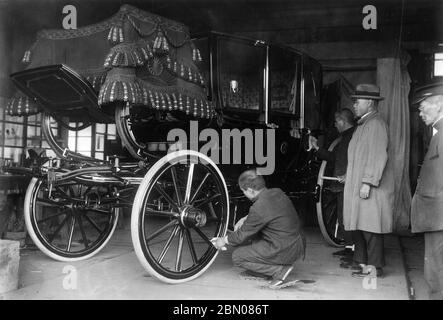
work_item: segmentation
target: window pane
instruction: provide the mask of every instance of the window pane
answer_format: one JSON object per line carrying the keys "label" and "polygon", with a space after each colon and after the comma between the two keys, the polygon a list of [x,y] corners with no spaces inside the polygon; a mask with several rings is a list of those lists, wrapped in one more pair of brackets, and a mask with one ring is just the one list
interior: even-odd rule
{"label": "window pane", "polygon": [[9,123],[5,123],[5,145],[12,146],[23,146],[23,140],[22,142],[23,132],[23,125],[21,124]]}
{"label": "window pane", "polygon": [[109,124],[106,126],[108,126],[107,130],[109,131],[107,133],[111,135],[115,135],[116,133],[115,124]]}
{"label": "window pane", "polygon": [[[3,128],[4,124],[3,122],[0,122],[0,146],[3,146],[4,144]],[[1,153],[0,156],[1,158]],[[1,113],[1,109],[0,111]]]}
{"label": "window pane", "polygon": [[435,60],[443,60],[443,53],[435,53]]}
{"label": "window pane", "polygon": [[77,151],[91,151],[91,137],[78,137],[77,142]]}
{"label": "window pane", "polygon": [[104,124],[97,123],[96,126],[96,133],[106,133],[106,125]]}
{"label": "window pane", "polygon": [[89,151],[79,151],[77,152],[85,156],[89,156],[90,157],[91,156],[91,152]]}
{"label": "window pane", "polygon": [[101,135],[96,135],[96,146],[95,150],[98,151],[104,151],[104,135],[103,135],[99,134]]}
{"label": "window pane", "polygon": [[45,148],[50,149],[50,147],[48,143],[44,140],[42,142],[42,148]]}
{"label": "window pane", "polygon": [[258,110],[262,94],[264,58],[265,52],[263,47],[250,45],[244,42],[231,39],[221,39],[219,45],[220,55],[220,85],[222,92],[222,99],[224,107]]}
{"label": "window pane", "polygon": [[[7,103],[8,103],[8,99],[0,97],[0,120],[3,120],[4,119],[4,115]],[[0,155],[1,157],[1,153]]]}
{"label": "window pane", "polygon": [[300,89],[300,84],[299,77],[301,61],[300,56],[296,53],[278,48],[271,48],[270,53],[270,78],[269,82],[270,90],[270,107],[272,111],[284,112],[294,114],[299,113]]}
{"label": "window pane", "polygon": [[40,127],[32,126],[28,126],[27,129],[27,147],[40,147],[41,143],[41,129]]}
{"label": "window pane", "polygon": [[11,160],[15,163],[20,163],[20,159],[22,154],[22,148],[10,148],[6,147],[5,149],[4,147],[4,158],[7,159],[13,159]]}
{"label": "window pane", "polygon": [[47,149],[46,151],[47,157],[54,158],[56,157],[56,155],[54,151],[50,149]]}
{"label": "window pane", "polygon": [[75,137],[70,137],[72,136],[68,137],[68,149],[72,151],[75,151],[76,149],[76,141]]}
{"label": "window pane", "polygon": [[91,126],[88,127],[80,131],[78,131],[78,136],[81,137],[91,137]]}
{"label": "window pane", "polygon": [[100,152],[96,152],[95,154],[95,158],[97,159],[104,160],[104,153]]}
{"label": "window pane", "polygon": [[443,60],[438,60],[440,61],[435,61],[434,68],[434,76],[443,76]]}
{"label": "window pane", "polygon": [[22,123],[23,123],[24,119],[24,117],[13,116],[5,115],[5,120],[13,122]]}

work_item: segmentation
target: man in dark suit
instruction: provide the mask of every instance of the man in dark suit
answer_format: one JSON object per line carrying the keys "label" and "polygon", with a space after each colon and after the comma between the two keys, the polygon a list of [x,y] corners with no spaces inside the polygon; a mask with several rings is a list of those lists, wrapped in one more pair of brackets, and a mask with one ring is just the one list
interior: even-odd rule
{"label": "man in dark suit", "polygon": [[416,190],[411,203],[411,224],[412,232],[416,233],[423,232],[425,241],[424,275],[429,288],[429,298],[434,299],[443,300],[443,82],[428,85],[418,89],[415,93],[413,104],[419,104],[420,116],[426,125],[432,125],[435,133],[431,139],[428,150],[426,154],[421,168]]}
{"label": "man in dark suit", "polygon": [[227,245],[240,246],[233,253],[232,257],[234,265],[250,271],[251,274],[272,277],[270,288],[275,289],[281,288],[291,284],[287,277],[293,269],[293,265],[298,258],[304,257],[305,249],[305,239],[302,233],[299,217],[291,201],[282,190],[277,188],[267,189],[263,177],[257,174],[256,170],[247,170],[240,175],[238,183],[245,196],[253,202],[248,214],[242,225],[235,231],[227,236],[213,239],[214,246],[219,249]]}
{"label": "man in dark suit", "polygon": [[[335,126],[339,134],[339,141],[332,152],[326,149],[318,146],[316,137],[310,136],[309,139],[309,143],[315,151],[316,156],[320,159],[325,160],[334,164],[334,176],[342,179],[346,175],[348,146],[355,128],[354,113],[350,110],[346,108],[335,112]],[[352,231],[348,231],[344,230],[343,221],[343,200],[344,180],[340,180],[342,181],[334,183],[333,187],[337,194],[337,212],[339,223],[340,232],[343,236],[345,249],[333,253],[334,256],[343,256],[345,261],[341,263],[341,267],[346,268],[352,268],[353,246]]]}

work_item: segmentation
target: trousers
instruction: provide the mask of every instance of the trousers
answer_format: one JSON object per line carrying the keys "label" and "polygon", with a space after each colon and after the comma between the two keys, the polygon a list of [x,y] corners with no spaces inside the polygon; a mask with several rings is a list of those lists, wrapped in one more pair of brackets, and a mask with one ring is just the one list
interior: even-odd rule
{"label": "trousers", "polygon": [[443,300],[443,231],[436,231],[432,232],[428,232],[424,233],[425,245],[424,268],[424,276],[428,286],[429,290],[429,298],[433,300]]}
{"label": "trousers", "polygon": [[381,268],[385,266],[384,243],[384,238],[383,234],[378,234],[360,230],[353,231],[353,237],[355,244],[354,257],[354,261],[360,264],[363,264],[375,266],[377,268]]}
{"label": "trousers", "polygon": [[337,213],[339,225],[340,235],[342,233],[345,246],[351,246],[354,244],[353,235],[353,231],[347,231],[344,229],[343,218],[343,208],[344,194],[343,189],[342,191],[337,193]]}
{"label": "trousers", "polygon": [[247,245],[241,246],[234,250],[232,256],[233,264],[237,267],[261,274],[273,277],[275,279],[281,279],[285,270],[284,267],[293,265],[300,257],[304,258],[306,242],[304,236],[300,236],[300,239],[288,255],[290,255],[290,259],[283,259],[288,261],[288,264],[283,265],[277,264],[273,261],[262,256],[259,249],[257,251],[257,243],[254,245]]}

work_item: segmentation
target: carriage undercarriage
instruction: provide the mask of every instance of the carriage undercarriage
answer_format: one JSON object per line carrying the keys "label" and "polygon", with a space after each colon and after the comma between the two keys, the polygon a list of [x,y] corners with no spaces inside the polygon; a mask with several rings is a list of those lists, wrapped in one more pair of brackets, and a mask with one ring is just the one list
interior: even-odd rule
{"label": "carriage undercarriage", "polygon": [[[178,283],[191,280],[199,276],[212,264],[218,253],[211,243],[211,238],[225,235],[229,225],[234,223],[239,199],[243,200],[235,186],[226,182],[217,165],[206,156],[196,151],[182,150],[171,152],[162,157],[148,158],[134,162],[122,162],[119,156],[112,157],[108,162],[102,162],[68,151],[57,144],[51,132],[49,114],[43,117],[43,131],[54,150],[58,150],[60,158],[51,159],[37,171],[33,170],[34,176],[27,190],[25,200],[25,220],[30,236],[42,252],[54,259],[61,261],[75,261],[87,259],[98,253],[111,238],[123,210],[131,210],[131,236],[136,255],[146,270],[160,280],[169,283]],[[334,246],[341,246],[336,213],[336,194],[326,187],[331,178],[326,176],[328,163],[323,162],[319,170],[315,189],[295,190],[287,193],[295,200],[308,196],[316,200],[317,214],[321,230],[327,242]],[[130,151],[141,158],[140,144],[136,142],[122,110],[116,112],[116,122],[122,119],[119,134],[127,134],[122,141],[131,141],[129,147],[138,146]]]}

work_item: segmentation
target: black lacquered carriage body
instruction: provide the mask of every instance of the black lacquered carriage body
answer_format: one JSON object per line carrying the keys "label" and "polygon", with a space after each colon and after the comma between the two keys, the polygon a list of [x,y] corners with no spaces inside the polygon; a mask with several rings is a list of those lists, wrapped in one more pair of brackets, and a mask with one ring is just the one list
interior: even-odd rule
{"label": "black lacquered carriage body", "polygon": [[[221,137],[224,130],[272,132],[275,169],[267,178],[269,185],[281,187],[297,202],[303,200],[316,204],[320,227],[328,243],[339,246],[334,197],[326,185],[325,177],[331,168],[324,162],[315,161],[305,149],[305,139],[310,130],[321,128],[320,105],[321,67],[315,60],[297,51],[257,41],[213,32],[191,40],[185,26],[125,5],[115,16],[99,24],[77,30],[55,30],[42,32],[32,50],[25,54],[25,60],[35,55],[26,70],[10,76],[21,92],[8,105],[10,114],[21,115],[42,112],[42,130],[47,141],[57,156],[53,159],[34,159],[34,166],[19,169],[34,176],[28,188],[25,199],[25,219],[28,231],[37,246],[47,255],[60,261],[74,261],[88,258],[100,251],[111,238],[119,218],[126,210],[131,212],[131,234],[136,254],[142,264],[152,275],[165,282],[178,283],[199,277],[217,257],[217,251],[210,242],[211,238],[224,235],[246,208],[245,200],[235,181],[242,170],[264,164],[245,155],[235,158],[231,144],[225,145],[221,139],[208,153],[200,152],[207,141],[202,137],[198,142],[192,127],[198,126],[197,133],[210,128]],[[123,152],[105,160],[92,158],[70,151],[60,140],[60,132],[78,130],[94,123],[115,123]],[[244,135],[238,142],[242,150],[261,143],[265,149],[271,143],[269,136]],[[187,141],[168,141],[168,135],[174,128],[186,133]],[[55,135],[54,127],[55,121],[60,129]],[[231,157],[223,158],[227,148]],[[218,163],[212,156],[219,152]],[[72,122],[81,123],[72,128]]]}

